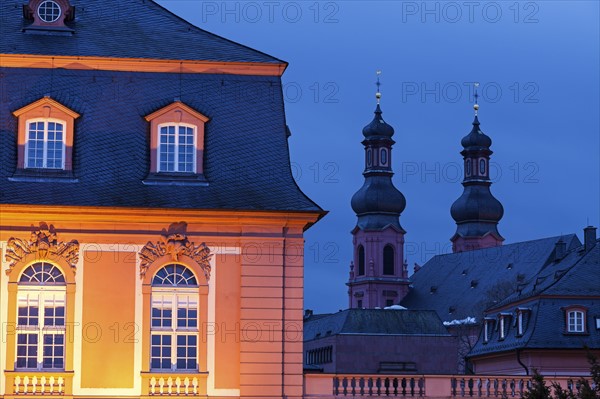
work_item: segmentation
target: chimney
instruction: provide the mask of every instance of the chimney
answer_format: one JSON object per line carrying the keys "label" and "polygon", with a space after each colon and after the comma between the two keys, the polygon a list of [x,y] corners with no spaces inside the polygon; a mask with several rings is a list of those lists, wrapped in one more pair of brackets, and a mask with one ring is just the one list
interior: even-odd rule
{"label": "chimney", "polygon": [[555,260],[558,261],[565,257],[566,251],[566,244],[561,237],[556,243],[555,246]]}
{"label": "chimney", "polygon": [[591,250],[596,243],[597,238],[596,237],[596,232],[597,228],[592,226],[587,226],[589,227],[584,228],[584,248],[585,252],[587,252]]}
{"label": "chimney", "polygon": [[306,309],[304,313],[304,321],[308,320],[310,318],[313,316],[313,310],[311,309]]}

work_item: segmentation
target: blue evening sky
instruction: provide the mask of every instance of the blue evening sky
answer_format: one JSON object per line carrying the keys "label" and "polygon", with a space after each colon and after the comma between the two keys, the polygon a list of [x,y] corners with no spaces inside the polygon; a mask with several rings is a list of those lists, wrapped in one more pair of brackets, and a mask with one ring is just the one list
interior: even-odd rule
{"label": "blue evening sky", "polygon": [[330,213],[306,233],[305,264],[305,306],[321,313],[348,308],[346,285],[352,251],[351,231],[357,221],[349,203],[352,195],[361,187],[363,166],[362,127],[371,121],[375,104],[375,71],[381,68],[383,118],[396,129],[393,157],[394,182],[408,201],[400,222],[407,231],[405,251],[410,271],[436,254],[448,252],[455,226],[448,209],[462,191],[458,174],[462,164],[460,139],[470,131],[473,117],[471,82],[480,81],[480,128],[493,139],[492,192],[504,204],[505,214],[498,228],[508,243],[570,233],[581,234],[586,224],[600,225],[600,126],[599,1],[253,1],[244,2],[162,0],[160,4],[199,27],[287,61],[290,65],[284,75],[287,120],[293,135],[289,140],[294,176],[304,192]]}

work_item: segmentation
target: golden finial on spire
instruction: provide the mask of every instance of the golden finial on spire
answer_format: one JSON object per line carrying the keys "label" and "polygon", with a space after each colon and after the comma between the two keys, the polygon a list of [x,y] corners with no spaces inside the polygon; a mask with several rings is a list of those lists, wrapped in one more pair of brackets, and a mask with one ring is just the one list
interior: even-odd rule
{"label": "golden finial on spire", "polygon": [[478,116],[479,105],[478,102],[479,95],[477,90],[480,84],[477,82],[474,83],[475,91],[474,95],[475,101],[475,103],[473,107],[475,111],[475,116]]}
{"label": "golden finial on spire", "polygon": [[377,90],[376,95],[377,103],[379,106],[381,97],[380,87],[381,85],[380,80],[381,70],[377,70],[376,72],[377,78],[376,87],[377,85]]}

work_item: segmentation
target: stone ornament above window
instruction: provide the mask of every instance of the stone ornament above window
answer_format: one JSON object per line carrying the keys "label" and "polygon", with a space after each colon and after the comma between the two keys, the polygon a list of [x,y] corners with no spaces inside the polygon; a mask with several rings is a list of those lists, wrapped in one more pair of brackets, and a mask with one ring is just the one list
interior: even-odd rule
{"label": "stone ornament above window", "polygon": [[79,257],[79,243],[75,240],[68,242],[59,241],[55,227],[44,222],[40,222],[39,227],[31,226],[32,230],[30,240],[12,237],[7,242],[5,258],[9,262],[9,269],[5,270],[8,276],[16,264],[28,255],[33,254],[37,254],[37,259],[47,259],[49,255],[63,258],[69,265],[75,273]]}
{"label": "stone ornament above window", "polygon": [[163,229],[161,235],[160,240],[155,243],[149,242],[140,250],[139,255],[141,261],[140,266],[140,278],[144,278],[149,267],[156,260],[166,255],[170,257],[173,262],[178,262],[182,256],[187,256],[197,263],[201,268],[208,282],[211,270],[210,261],[211,254],[209,248],[203,243],[196,245],[187,238],[187,222],[179,222],[170,224],[169,229]]}
{"label": "stone ornament above window", "polygon": [[23,14],[25,19],[29,21],[33,20],[33,23],[25,29],[26,32],[31,31],[60,31],[73,32],[73,30],[64,23],[73,21],[75,16],[75,9],[68,0],[31,0],[23,6]]}

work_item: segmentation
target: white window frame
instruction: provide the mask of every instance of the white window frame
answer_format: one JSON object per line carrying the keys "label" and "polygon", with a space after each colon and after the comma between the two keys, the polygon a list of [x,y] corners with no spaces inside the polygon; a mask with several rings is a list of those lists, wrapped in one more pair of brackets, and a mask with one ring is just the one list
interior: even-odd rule
{"label": "white window frame", "polygon": [[484,343],[487,343],[489,340],[489,323],[491,323],[487,320],[484,320],[484,324],[483,339]]}
{"label": "white window frame", "polygon": [[[37,11],[38,15],[43,22],[49,23],[53,23],[59,20],[62,15],[62,9],[59,4],[55,1],[51,0],[43,0],[39,5],[37,9]],[[48,3],[52,3],[52,5],[58,8],[58,15],[55,19],[51,20],[46,20],[46,19],[42,17],[41,9],[43,5],[47,4]]]}
{"label": "white window frame", "polygon": [[585,324],[586,312],[580,309],[567,310],[567,332],[572,333],[584,333],[586,329],[585,328]]}
{"label": "white window frame", "polygon": [[523,312],[524,311],[518,311],[517,316],[517,335],[522,336],[524,332]]}
{"label": "white window frame", "polygon": [[[25,283],[18,286],[16,310],[17,338],[15,344],[15,369],[22,370],[55,371],[65,371],[66,351],[66,317],[67,313],[66,294],[66,285],[53,285],[49,286],[39,285],[29,285]],[[44,334],[49,333],[63,336],[63,368],[43,368],[44,348]],[[36,332],[38,336],[37,347],[37,357],[36,368],[21,367],[17,368],[18,352],[18,337],[21,335],[31,334]],[[29,303],[33,301],[37,301],[38,309],[38,326],[19,325],[19,305],[24,302]],[[65,321],[64,325],[60,326],[45,326],[45,312],[47,303],[62,304],[65,311],[64,317]]]}
{"label": "white window frame", "polygon": [[[192,124],[175,122],[168,122],[157,125],[157,141],[156,168],[158,173],[197,173],[197,153],[198,149],[197,144],[197,137],[198,135],[197,126]],[[180,137],[179,130],[180,127],[191,128],[193,132],[193,152],[192,171],[180,171],[178,158],[179,156],[179,141]],[[175,127],[175,141],[174,146],[175,150],[174,157],[174,171],[161,170],[161,129],[167,127],[171,127]]]}
{"label": "white window frame", "polygon": [[[199,301],[199,296],[197,287],[193,286],[189,288],[184,286],[180,288],[169,287],[153,286],[152,289],[150,327],[150,368],[152,372],[197,372],[199,369],[199,346],[198,327],[200,322]],[[171,336],[171,369],[159,368],[152,368],[152,335],[167,335]],[[187,336],[196,336],[196,369],[177,369],[177,337],[182,335]],[[171,309],[171,327],[154,327],[152,324],[152,310],[157,302],[162,302],[170,301]],[[196,313],[196,327],[178,327],[177,323],[178,319],[178,305],[183,303],[188,303],[187,309],[195,308],[189,304],[195,305]]]}
{"label": "white window frame", "polygon": [[[61,119],[49,118],[33,118],[25,121],[25,149],[24,156],[25,168],[59,170],[65,170],[66,143],[67,127],[67,122]],[[48,156],[48,123],[56,123],[62,125],[63,128],[62,133],[61,163],[60,168],[49,167],[47,166]],[[38,167],[34,165],[29,165],[30,129],[30,123],[44,122],[43,149],[43,154],[42,167]]]}
{"label": "white window frame", "polygon": [[499,319],[499,336],[500,340],[506,339],[505,338],[506,333],[505,330],[505,316],[501,315]]}

